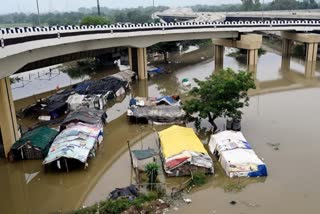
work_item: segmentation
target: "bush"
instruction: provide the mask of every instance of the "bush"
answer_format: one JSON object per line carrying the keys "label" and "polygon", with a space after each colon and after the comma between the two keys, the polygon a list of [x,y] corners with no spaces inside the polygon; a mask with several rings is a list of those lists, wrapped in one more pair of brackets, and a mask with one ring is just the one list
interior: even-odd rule
{"label": "bush", "polygon": [[206,183],[206,175],[202,172],[195,172],[193,175],[193,177],[190,182],[189,185],[191,186],[195,185],[196,186],[200,186]]}

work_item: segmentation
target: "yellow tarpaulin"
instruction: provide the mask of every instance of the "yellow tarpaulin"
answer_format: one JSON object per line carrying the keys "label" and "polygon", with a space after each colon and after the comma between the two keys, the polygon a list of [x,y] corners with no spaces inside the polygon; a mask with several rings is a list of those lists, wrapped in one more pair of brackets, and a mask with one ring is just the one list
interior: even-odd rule
{"label": "yellow tarpaulin", "polygon": [[190,151],[202,153],[207,154],[207,152],[202,143],[199,139],[194,132],[192,128],[188,128],[175,125],[174,125],[158,133],[160,138],[160,142],[164,158],[168,158],[175,155],[179,154],[184,151]]}

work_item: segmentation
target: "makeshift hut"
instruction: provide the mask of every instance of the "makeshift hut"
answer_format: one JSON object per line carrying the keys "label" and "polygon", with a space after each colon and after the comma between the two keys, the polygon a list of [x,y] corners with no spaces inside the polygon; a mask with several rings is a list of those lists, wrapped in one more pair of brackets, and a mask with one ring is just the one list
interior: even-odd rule
{"label": "makeshift hut", "polygon": [[134,123],[144,123],[165,124],[182,124],[186,115],[186,112],[179,106],[174,106],[160,105],[158,106],[148,106],[144,107],[132,106],[127,110],[127,114],[129,122]]}
{"label": "makeshift hut", "polygon": [[175,125],[162,131],[158,132],[160,143],[160,147],[164,170],[168,176],[186,176],[191,174],[191,172],[199,171],[208,174],[213,174],[214,170],[213,166],[213,162],[211,158],[201,142],[194,132],[192,128],[188,128]]}
{"label": "makeshift hut", "polygon": [[68,171],[72,168],[75,168],[81,166],[85,168],[88,166],[88,158],[96,156],[96,151],[100,143],[102,143],[103,137],[103,128],[101,124],[88,124],[79,122],[77,123],[72,123],[68,124],[64,130],[56,137],[52,144],[50,148],[47,156],[43,162],[44,166],[53,166],[60,170],[64,170]]}
{"label": "makeshift hut", "polygon": [[212,135],[209,144],[210,151],[217,157],[222,167],[226,171],[227,176],[232,177],[254,177],[267,176],[267,168],[265,164],[256,154],[241,132],[231,131],[225,131]]}
{"label": "makeshift hut", "polygon": [[139,170],[140,171],[145,171],[145,169],[146,165],[150,163],[155,162],[155,151],[152,149],[146,149],[144,150],[132,150],[132,159],[133,167]]}
{"label": "makeshift hut", "polygon": [[27,132],[17,141],[13,144],[9,153],[9,159],[13,161],[13,160],[34,159],[43,159],[47,154],[51,144],[58,133],[56,130],[46,127],[39,127]]}

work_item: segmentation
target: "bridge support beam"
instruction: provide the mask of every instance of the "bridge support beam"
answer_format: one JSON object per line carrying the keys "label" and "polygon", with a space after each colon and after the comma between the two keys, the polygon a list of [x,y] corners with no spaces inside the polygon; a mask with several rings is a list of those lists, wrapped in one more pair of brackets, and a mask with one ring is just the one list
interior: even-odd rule
{"label": "bridge support beam", "polygon": [[217,71],[223,68],[224,54],[224,46],[219,45],[215,45],[214,48],[215,65],[215,71]]}
{"label": "bridge support beam", "polygon": [[290,56],[291,51],[292,41],[288,39],[284,38],[282,40],[282,55],[285,56]]}
{"label": "bridge support beam", "polygon": [[129,63],[132,71],[136,72],[138,75],[138,79],[142,80],[148,78],[147,71],[147,52],[146,48],[129,48]]}
{"label": "bridge support beam", "polygon": [[15,141],[19,139],[20,135],[18,131],[18,127],[17,123],[15,110],[12,95],[10,81],[9,77],[7,77],[3,79],[0,79],[0,132],[0,136],[2,136],[0,140],[3,144],[5,154],[6,158],[8,153],[9,152],[12,145]]}
{"label": "bridge support beam", "polygon": [[[211,39],[216,48],[217,46],[230,47],[247,50],[247,62],[248,70],[251,71],[256,71],[256,69],[258,61],[258,49],[260,49],[262,45],[262,35],[254,34],[242,34],[238,40],[228,39]],[[221,62],[222,59],[215,57],[215,60]],[[220,54],[218,53],[219,58],[221,55],[223,58],[223,53],[222,56],[220,51]],[[215,55],[217,52],[217,50],[215,50]]]}

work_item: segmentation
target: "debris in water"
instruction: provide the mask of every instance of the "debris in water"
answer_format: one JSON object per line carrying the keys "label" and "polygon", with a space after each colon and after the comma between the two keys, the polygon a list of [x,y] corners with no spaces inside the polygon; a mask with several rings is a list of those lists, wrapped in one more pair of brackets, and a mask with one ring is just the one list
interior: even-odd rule
{"label": "debris in water", "polygon": [[192,202],[192,200],[191,199],[183,198],[183,201],[188,204]]}
{"label": "debris in water", "polygon": [[279,151],[280,143],[275,143],[267,142],[267,144],[273,148],[273,149],[277,151],[278,149]]}
{"label": "debris in water", "polygon": [[173,210],[178,211],[176,210],[180,210],[176,207],[174,207]]}
{"label": "debris in water", "polygon": [[236,205],[238,203],[235,201],[230,201],[231,206],[232,205]]}

